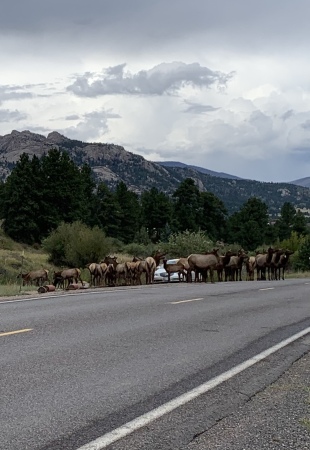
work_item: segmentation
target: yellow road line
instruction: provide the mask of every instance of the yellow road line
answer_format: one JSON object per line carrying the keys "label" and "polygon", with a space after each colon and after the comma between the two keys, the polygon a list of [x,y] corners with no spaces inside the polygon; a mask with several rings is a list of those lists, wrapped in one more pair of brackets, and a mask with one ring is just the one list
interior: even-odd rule
{"label": "yellow road line", "polygon": [[0,338],[1,336],[5,336],[12,335],[22,333],[31,331],[34,329],[21,329],[23,330],[19,330],[8,332],[0,333]]}
{"label": "yellow road line", "polygon": [[204,300],[204,298],[194,298],[196,299],[191,299],[179,301],[169,302],[171,304],[177,304],[191,302]]}

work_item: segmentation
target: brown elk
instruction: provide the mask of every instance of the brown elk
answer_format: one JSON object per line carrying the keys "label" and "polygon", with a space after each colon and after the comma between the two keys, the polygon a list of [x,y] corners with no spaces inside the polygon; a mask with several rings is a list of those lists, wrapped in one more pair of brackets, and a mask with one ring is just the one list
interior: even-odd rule
{"label": "brown elk", "polygon": [[256,265],[256,261],[255,256],[251,256],[247,259],[246,264],[247,280],[250,281],[254,281],[254,277]]}
{"label": "brown elk", "polygon": [[236,256],[231,256],[229,262],[226,267],[231,270],[230,271],[230,280],[233,281],[242,281],[242,269],[243,263],[247,257],[246,251],[245,253],[243,249],[242,249],[240,250],[239,250]]}
{"label": "brown elk", "polygon": [[25,274],[21,274],[17,277],[21,277],[23,281],[23,285],[31,285],[34,283],[38,286],[42,284],[44,282],[48,283],[49,281],[48,277],[49,271],[45,269],[41,269],[37,270],[31,271]]}
{"label": "brown elk", "polygon": [[[285,275],[284,277],[285,271],[285,270],[287,267],[290,255],[294,254],[294,252],[292,251],[286,250],[280,257],[279,262],[277,268],[275,272],[275,276],[276,280],[280,279],[281,277],[283,281],[285,277]],[[281,269],[282,271],[282,278],[281,275]]]}
{"label": "brown elk", "polygon": [[67,280],[67,287],[68,287],[70,283],[75,282],[76,284],[79,280],[83,286],[83,282],[81,278],[81,270],[77,268],[71,268],[66,269],[61,270],[63,271],[54,272],[54,278],[53,283],[57,288],[57,285],[63,283],[63,287],[65,287],[65,283]]}
{"label": "brown elk", "polygon": [[230,273],[230,269],[228,265],[232,256],[236,256],[236,253],[234,253],[230,250],[228,251],[227,251],[225,255],[221,255],[218,263],[216,266],[217,275],[218,277],[218,281],[223,281],[223,271],[225,275],[225,281],[227,281],[229,277]]}
{"label": "brown elk", "polygon": [[165,270],[168,274],[168,282],[170,282],[170,278],[171,274],[176,273],[178,273],[179,282],[185,278],[186,278],[186,274],[184,265],[180,261],[180,259],[177,263],[173,264],[167,264],[167,259],[163,259],[163,265]]}
{"label": "brown elk", "polygon": [[188,257],[188,261],[190,268],[190,270],[194,270],[196,275],[195,279],[198,280],[198,274],[201,273],[203,277],[202,280],[205,281],[207,280],[207,276],[208,270],[210,273],[210,279],[213,284],[214,282],[214,271],[216,267],[220,260],[220,256],[218,254],[218,249],[213,249],[212,253],[204,254],[193,254]]}
{"label": "brown elk", "polygon": [[161,259],[165,256],[165,253],[161,253],[158,249],[153,256],[154,257],[149,256],[144,260],[140,258],[135,256],[133,259],[133,262],[137,262],[139,261],[140,263],[137,268],[137,275],[139,284],[141,284],[141,276],[143,272],[146,274],[146,284],[152,284],[154,281],[154,277],[156,269],[156,268],[159,264]]}
{"label": "brown elk", "polygon": [[94,286],[95,286],[99,285],[102,277],[102,269],[100,264],[95,263],[91,263],[86,266],[88,269],[90,273],[90,284]]}
{"label": "brown elk", "polygon": [[[114,285],[117,284],[121,284],[122,280],[124,280],[124,283],[127,284],[127,267],[126,263],[118,263],[117,261],[117,257],[112,257],[108,256],[104,259],[103,263],[104,263],[108,264],[109,268],[107,272],[107,276],[110,277],[111,275],[111,280],[108,281],[112,281],[112,277],[114,282],[110,283]],[[111,266],[113,266],[113,270],[112,268]]]}
{"label": "brown elk", "polygon": [[266,268],[268,271],[268,278],[270,281],[270,265],[271,263],[274,250],[273,248],[269,247],[267,251],[267,253],[258,253],[255,258],[256,260],[257,280],[266,280]]}

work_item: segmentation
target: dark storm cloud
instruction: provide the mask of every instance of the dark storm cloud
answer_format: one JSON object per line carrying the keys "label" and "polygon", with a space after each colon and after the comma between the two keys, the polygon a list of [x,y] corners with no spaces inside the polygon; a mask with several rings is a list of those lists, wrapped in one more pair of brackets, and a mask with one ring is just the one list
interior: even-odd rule
{"label": "dark storm cloud", "polygon": [[142,70],[135,74],[129,72],[125,72],[125,64],[123,64],[105,69],[102,74],[98,75],[87,73],[77,78],[67,89],[78,96],[85,97],[96,97],[102,95],[120,94],[127,95],[153,95],[176,94],[183,86],[188,85],[199,87],[209,87],[216,83],[220,87],[225,86],[227,82],[232,76],[232,74],[225,74],[217,71],[213,71],[197,63],[187,64],[180,62],[163,63],[150,70]]}
{"label": "dark storm cloud", "polygon": [[[91,43],[93,48],[101,48],[104,53],[106,42],[111,49],[131,48],[132,53],[145,48],[156,48],[163,43],[175,42],[186,36],[197,36],[197,42],[208,51],[215,44],[260,52],[262,44],[267,48],[272,48],[275,43],[294,48],[298,42],[299,47],[308,45],[309,32],[308,19],[310,12],[310,2],[306,0],[295,2],[291,0],[262,0],[258,2],[254,0],[189,0],[130,0],[88,0],[43,0],[5,0],[1,3],[0,34],[9,35],[47,36],[54,34],[56,43],[66,35],[71,38],[62,42],[63,46],[75,46],[77,42]],[[52,41],[45,39],[43,45],[52,45]]]}

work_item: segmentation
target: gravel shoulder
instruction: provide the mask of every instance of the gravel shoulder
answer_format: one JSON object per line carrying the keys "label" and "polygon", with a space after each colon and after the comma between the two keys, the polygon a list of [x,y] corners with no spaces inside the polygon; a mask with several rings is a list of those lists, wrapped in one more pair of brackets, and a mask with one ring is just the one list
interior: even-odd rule
{"label": "gravel shoulder", "polygon": [[254,396],[245,404],[241,406],[232,414],[221,420],[206,432],[200,435],[185,447],[181,448],[185,450],[276,450],[280,449],[291,450],[310,450],[310,351],[291,366],[278,380]]}

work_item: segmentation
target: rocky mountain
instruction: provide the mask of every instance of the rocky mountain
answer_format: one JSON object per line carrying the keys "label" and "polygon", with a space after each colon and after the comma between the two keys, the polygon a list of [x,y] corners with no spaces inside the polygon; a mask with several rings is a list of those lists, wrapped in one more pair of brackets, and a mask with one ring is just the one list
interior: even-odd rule
{"label": "rocky mountain", "polygon": [[76,164],[89,163],[98,182],[103,181],[111,188],[115,187],[118,182],[124,181],[130,190],[140,193],[146,189],[153,187],[170,194],[174,192],[183,179],[190,177],[195,180],[200,190],[212,192],[224,202],[229,213],[237,211],[249,197],[254,196],[261,198],[268,205],[270,214],[273,218],[277,216],[284,202],[290,202],[297,208],[301,209],[305,214],[310,216],[310,188],[288,183],[268,183],[251,180],[238,179],[232,175],[226,174],[214,176],[208,173],[204,173],[196,167],[190,167],[181,163],[173,166],[165,164],[148,161],[141,156],[127,151],[121,146],[108,143],[88,143],[70,139],[56,132],[49,133],[47,137],[27,131],[12,131],[9,135],[0,136],[0,178],[4,180],[12,169],[23,152],[40,157],[50,149],[55,148],[62,149],[68,152]]}
{"label": "rocky mountain", "polygon": [[156,163],[164,167],[173,167],[186,168],[193,169],[199,172],[213,176],[230,179],[242,179],[242,178],[229,174],[221,172],[218,172],[203,168],[198,166],[192,165],[188,165],[184,163],[175,161],[162,161]]}

